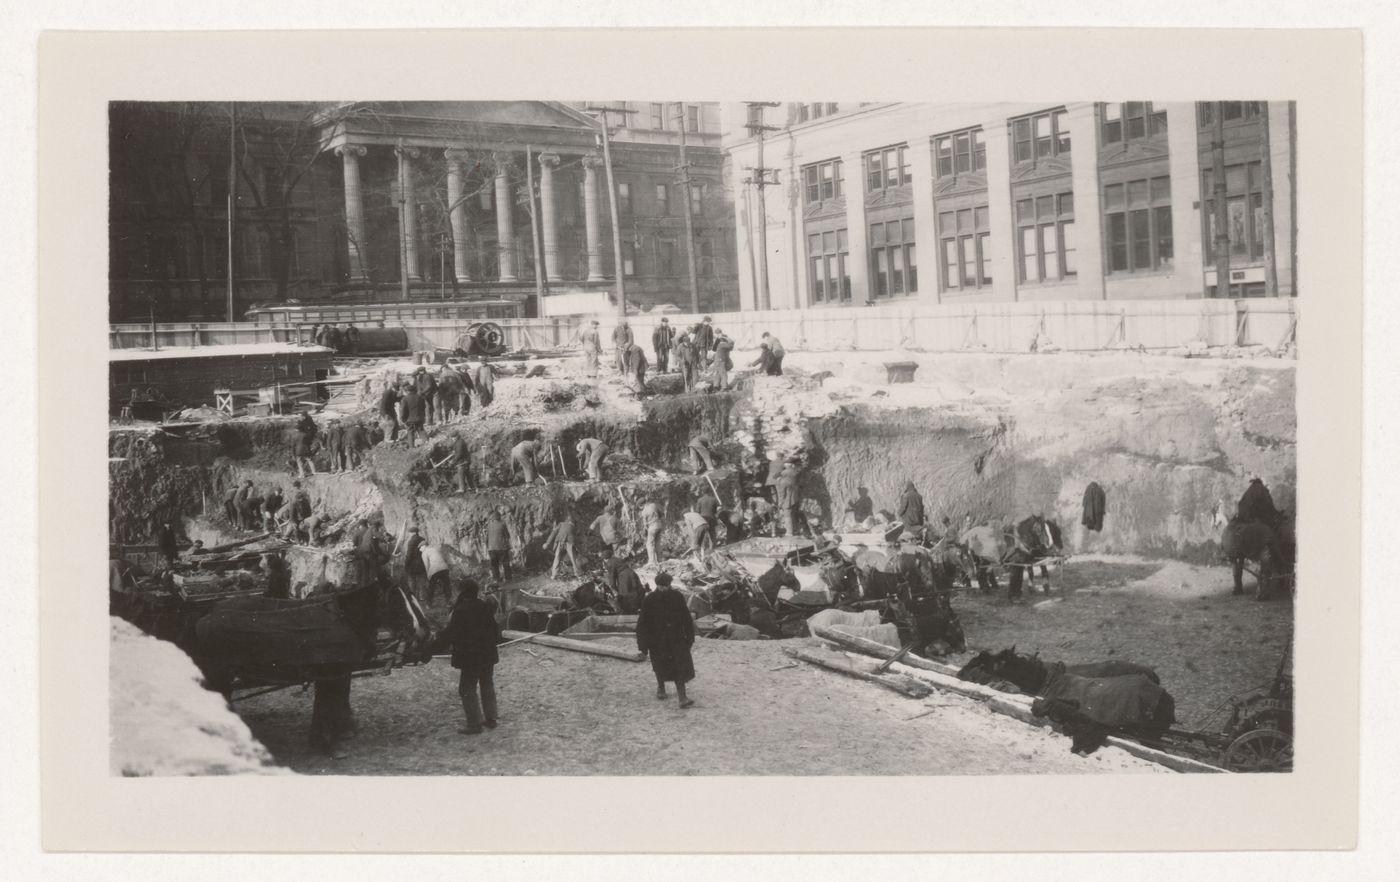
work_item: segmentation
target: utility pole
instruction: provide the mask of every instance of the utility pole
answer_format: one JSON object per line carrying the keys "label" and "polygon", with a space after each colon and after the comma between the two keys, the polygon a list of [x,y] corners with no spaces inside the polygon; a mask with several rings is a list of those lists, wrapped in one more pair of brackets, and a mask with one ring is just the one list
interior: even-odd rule
{"label": "utility pole", "polygon": [[400,253],[400,277],[401,299],[406,302],[410,299],[408,279],[408,261],[406,216],[405,169],[405,147],[404,142],[401,137],[397,142],[396,155],[397,159],[398,189],[398,214]]}
{"label": "utility pole", "polygon": [[677,170],[680,174],[679,181],[683,194],[683,205],[687,250],[687,257],[691,314],[700,313],[697,267],[692,211],[692,180],[690,176],[690,167],[687,161],[687,137],[685,111],[685,104],[677,102],[677,118],[679,125],[679,166]]}
{"label": "utility pole", "polygon": [[1262,132],[1261,143],[1262,195],[1263,235],[1265,242],[1265,252],[1266,296],[1278,297],[1277,261],[1274,236],[1273,185],[1271,138],[1269,129],[1270,121],[1268,101],[1259,101],[1260,111],[1260,121]]}
{"label": "utility pole", "polygon": [[1212,151],[1213,161],[1213,186],[1212,191],[1215,234],[1214,243],[1217,282],[1215,296],[1228,298],[1230,294],[1230,235],[1228,226],[1227,189],[1225,177],[1224,102],[1214,102]]}
{"label": "utility pole", "polygon": [[613,232],[614,271],[616,283],[617,307],[619,317],[626,319],[626,299],[621,244],[621,233],[614,170],[610,152],[610,140],[608,128],[608,114],[613,112],[625,114],[637,112],[626,108],[589,106],[585,109],[596,114],[600,125],[600,136],[609,194],[610,213]]}
{"label": "utility pole", "polygon": [[544,280],[545,271],[535,199],[535,185],[533,171],[534,156],[531,145],[527,145],[526,165],[527,169],[527,195],[535,268],[534,277],[537,300],[537,314],[543,314]]}
{"label": "utility pole", "polygon": [[[758,202],[759,262],[759,287],[755,290],[756,309],[767,310],[771,308],[768,267],[767,224],[765,187],[778,184],[777,169],[769,170],[764,165],[764,132],[777,131],[778,127],[764,125],[763,115],[765,108],[779,106],[778,102],[746,102],[749,112],[748,121],[746,127],[750,135],[757,138],[756,166],[751,169],[753,176],[744,182],[751,183],[757,188]],[[771,180],[767,177],[771,170],[773,175]]]}
{"label": "utility pole", "polygon": [[236,103],[230,101],[229,166],[228,170],[227,199],[227,321],[231,323],[235,322],[234,289],[234,259],[235,195],[237,187],[235,142],[236,124]]}

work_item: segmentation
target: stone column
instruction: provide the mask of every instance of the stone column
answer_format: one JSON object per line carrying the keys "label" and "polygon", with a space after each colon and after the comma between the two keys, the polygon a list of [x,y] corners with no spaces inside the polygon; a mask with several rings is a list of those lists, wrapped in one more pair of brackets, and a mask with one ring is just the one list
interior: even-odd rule
{"label": "stone column", "polygon": [[908,152],[912,174],[913,216],[915,229],[916,261],[919,271],[917,298],[919,303],[941,303],[938,266],[939,250],[933,194],[934,171],[933,154],[928,125],[921,119],[922,125],[910,132]]}
{"label": "stone column", "polygon": [[540,185],[543,252],[546,271],[546,277],[549,282],[562,282],[562,274],[560,270],[556,205],[556,199],[554,187],[554,171],[561,159],[557,154],[546,153],[539,155],[540,173]]}
{"label": "stone column", "polygon": [[873,300],[873,287],[870,273],[865,204],[866,194],[863,156],[859,151],[842,155],[845,174],[846,209],[849,251],[846,266],[851,282],[852,295],[850,306],[863,306],[868,300]]}
{"label": "stone column", "polygon": [[462,163],[470,158],[465,151],[454,149],[446,149],[444,154],[448,167],[447,185],[450,223],[453,237],[454,255],[454,275],[459,282],[469,281],[466,211],[463,194]]}
{"label": "stone column", "polygon": [[1165,105],[1168,119],[1168,139],[1173,247],[1173,274],[1175,293],[1187,298],[1205,297],[1204,265],[1206,257],[1202,250],[1201,185],[1200,155],[1195,102],[1172,102]]}
{"label": "stone column", "polygon": [[359,159],[367,154],[367,147],[347,144],[336,148],[336,152],[342,157],[346,211],[347,242],[351,282],[368,282],[363,256],[364,238],[364,224]]}
{"label": "stone column", "polygon": [[[1012,162],[1009,124],[1004,114],[984,122],[984,136],[987,150],[986,163],[991,261],[992,290],[980,297],[997,301],[1017,300],[1018,272],[1016,256],[1018,252],[1017,232],[1014,217],[1011,181]],[[1085,205],[1084,211],[1094,210],[1097,200],[1088,197],[1081,204],[1076,193],[1076,206]],[[934,255],[940,268],[943,260],[940,244]],[[1072,142],[1072,150],[1080,149],[1079,142]],[[1085,144],[1083,149],[1092,150],[1092,144]],[[967,291],[958,291],[957,295],[967,295]]]}
{"label": "stone column", "polygon": [[513,158],[511,154],[498,153],[493,156],[496,170],[495,179],[495,201],[499,273],[498,280],[502,282],[516,282],[517,278],[514,271],[513,224],[512,211],[513,196],[510,181],[510,173],[513,167]]}
{"label": "stone column", "polygon": [[1079,297],[1089,299],[1107,299],[1101,205],[1101,190],[1098,171],[1098,122],[1097,109],[1094,103],[1067,104],[1071,141],[1071,164],[1075,212],[1074,219],[1076,231],[1076,263]]}
{"label": "stone column", "polygon": [[602,159],[594,154],[583,157],[582,163],[585,171],[584,188],[584,205],[586,246],[588,261],[588,275],[587,280],[591,282],[604,281],[601,246],[599,233],[597,171],[602,165]]}
{"label": "stone column", "polygon": [[415,147],[397,148],[402,164],[402,182],[401,205],[403,213],[402,222],[404,269],[407,279],[411,282],[421,281],[419,266],[416,199],[413,181],[413,168],[411,160],[418,157],[420,153]]}

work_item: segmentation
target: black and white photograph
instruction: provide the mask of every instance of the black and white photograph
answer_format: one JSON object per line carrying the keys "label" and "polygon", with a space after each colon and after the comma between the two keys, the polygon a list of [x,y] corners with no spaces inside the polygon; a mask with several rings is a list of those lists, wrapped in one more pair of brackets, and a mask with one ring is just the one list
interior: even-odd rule
{"label": "black and white photograph", "polygon": [[1056,101],[716,101],[677,93],[668,100],[111,100],[106,113],[107,174],[110,776],[954,776],[1291,774],[1294,762],[1294,640],[1297,561],[1330,553],[1299,539],[1297,368],[1312,311],[1301,307],[1298,191],[1325,183],[1299,179],[1298,105],[1286,98],[1130,100],[1106,93]]}

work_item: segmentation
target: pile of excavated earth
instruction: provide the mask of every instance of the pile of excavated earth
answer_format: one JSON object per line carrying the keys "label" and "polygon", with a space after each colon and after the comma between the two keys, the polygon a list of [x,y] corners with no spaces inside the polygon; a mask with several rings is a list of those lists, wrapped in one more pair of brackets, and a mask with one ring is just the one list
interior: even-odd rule
{"label": "pile of excavated earth", "polygon": [[[932,523],[1003,522],[1039,512],[1062,525],[1066,554],[1096,561],[1150,561],[1165,568],[1157,595],[1212,596],[1219,590],[1219,526],[1252,476],[1264,479],[1281,508],[1292,508],[1296,444],[1293,361],[1189,358],[1124,353],[1031,355],[789,352],[781,378],[738,372],[729,391],[682,394],[676,374],[653,377],[641,398],[612,371],[591,379],[575,357],[496,360],[495,401],[430,430],[417,447],[382,440],[375,408],[385,385],[417,368],[411,361],[360,362],[314,420],[364,423],[376,442],[358,469],[332,473],[324,462],[303,483],[329,523],[324,544],[286,547],[294,584],[305,591],[322,573],[337,584],[348,576],[350,527],[361,518],[380,518],[396,537],[412,524],[441,549],[454,575],[488,580],[485,528],[491,513],[501,511],[512,539],[515,591],[563,596],[579,579],[552,579],[545,537],[566,509],[578,527],[578,554],[586,572],[601,569],[601,540],[586,528],[609,505],[620,504],[636,550],[641,548],[639,509],[655,502],[666,526],[660,546],[669,572],[690,567],[682,518],[701,491],[712,486],[727,509],[764,478],[770,453],[800,456],[802,511],[811,525],[838,528],[861,486],[889,514],[907,482],[920,489]],[[458,724],[446,662],[402,670],[355,689],[361,733],[349,765],[327,766],[303,747],[309,698],[289,691],[239,704],[241,713],[280,762],[300,771],[515,773],[791,773],[1064,771],[1152,766],[1131,756],[1048,761],[1042,732],[986,712],[976,700],[957,696],[918,721],[903,722],[901,696],[790,661],[776,647],[705,642],[694,691],[713,719],[704,727],[668,717],[655,742],[587,753],[581,743],[615,743],[627,715],[612,715],[605,701],[647,698],[645,666],[535,647],[502,650],[503,734],[466,749],[431,732]],[[243,482],[291,490],[293,417],[199,419],[192,411],[172,425],[113,426],[109,441],[112,536],[123,543],[151,542],[159,523],[174,517],[184,536],[215,546],[250,538],[224,516],[223,498]],[[775,706],[792,715],[786,727],[825,754],[846,743],[887,743],[916,730],[903,762],[768,758],[761,771],[744,741],[775,725]],[[967,627],[968,652],[1015,643],[1017,625],[1002,606],[963,617],[987,628]],[[510,450],[526,438],[540,440],[560,453],[541,469],[546,482],[526,487],[511,473]],[[599,483],[588,482],[573,448],[584,438],[601,438],[612,450]],[[1080,525],[1081,498],[1090,481],[1104,487],[1109,505],[1101,532]],[[458,436],[471,448],[473,491],[457,492],[452,469],[440,467]],[[230,760],[199,759],[209,769],[263,768],[268,760],[233,733]],[[692,474],[687,453],[689,439],[703,433],[711,439],[718,466],[706,475]],[[888,384],[885,361],[916,361],[913,383]],[[851,702],[840,725],[798,707],[827,708],[834,697]],[[181,771],[123,759],[124,772]],[[1086,660],[1082,643],[1054,648],[1070,660]],[[913,758],[926,747],[949,760],[931,764]],[[1263,670],[1277,657],[1271,642],[1253,668]],[[852,721],[860,716],[876,721],[863,735]],[[691,742],[707,759],[678,756]],[[422,725],[408,746],[400,728]],[[972,606],[1001,602],[969,595]],[[959,753],[950,743],[979,740]],[[1123,649],[1150,656],[1151,645]],[[562,755],[594,757],[582,765]],[[397,722],[374,722],[380,710]]]}

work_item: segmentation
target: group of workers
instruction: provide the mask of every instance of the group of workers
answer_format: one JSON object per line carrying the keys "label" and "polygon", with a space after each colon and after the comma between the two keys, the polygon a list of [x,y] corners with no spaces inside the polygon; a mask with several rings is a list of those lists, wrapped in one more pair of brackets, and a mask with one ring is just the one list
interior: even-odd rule
{"label": "group of workers", "polygon": [[241,485],[234,485],[227,490],[224,497],[225,516],[230,524],[245,531],[280,532],[287,536],[293,534],[307,538],[314,514],[310,495],[299,480],[293,480],[291,496],[285,496],[281,486],[273,485],[264,491],[256,488],[252,479],[245,479]]}
{"label": "group of workers", "polygon": [[332,323],[317,323],[310,326],[310,338],[315,344],[353,355],[357,353],[360,331],[351,323],[344,323],[339,325]]}
{"label": "group of workers", "polygon": [[[662,317],[651,335],[657,373],[680,372],[685,392],[695,392],[706,370],[712,373],[712,388],[720,392],[728,388],[730,371],[734,368],[732,354],[735,344],[732,338],[715,327],[711,316],[705,316],[701,321],[680,330],[671,325],[667,317]],[[627,320],[623,319],[614,328],[611,335],[616,369],[641,398],[646,395],[645,376],[648,363],[643,347],[638,344]],[[603,344],[598,320],[593,320],[579,335],[589,377],[597,377]],[[777,338],[764,333],[759,358],[751,364],[766,374],[780,376],[785,349]]]}
{"label": "group of workers", "polygon": [[396,443],[401,429],[405,431],[408,445],[415,448],[420,437],[426,438],[427,428],[470,413],[474,395],[480,407],[489,406],[494,399],[495,370],[484,356],[476,368],[442,365],[435,374],[420,364],[411,375],[388,383],[380,397],[378,409],[386,443]]}

